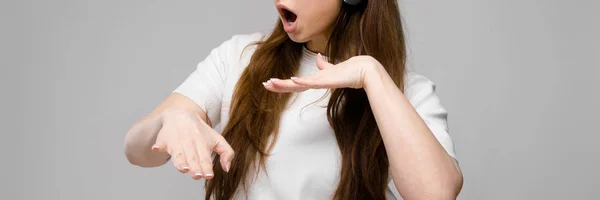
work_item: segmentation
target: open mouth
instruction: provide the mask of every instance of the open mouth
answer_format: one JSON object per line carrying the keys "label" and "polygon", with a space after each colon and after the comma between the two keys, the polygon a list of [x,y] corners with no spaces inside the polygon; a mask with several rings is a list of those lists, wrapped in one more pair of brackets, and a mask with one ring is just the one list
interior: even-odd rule
{"label": "open mouth", "polygon": [[297,15],[288,9],[284,7],[283,7],[281,8],[280,9],[280,13],[282,17],[285,21],[286,22],[290,25],[292,25],[295,21],[296,23]]}

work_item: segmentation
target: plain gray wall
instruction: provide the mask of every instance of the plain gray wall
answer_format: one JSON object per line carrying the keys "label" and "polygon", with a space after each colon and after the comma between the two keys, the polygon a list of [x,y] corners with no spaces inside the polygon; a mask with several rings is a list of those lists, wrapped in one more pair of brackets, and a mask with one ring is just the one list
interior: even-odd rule
{"label": "plain gray wall", "polygon": [[[2,132],[0,147],[4,155],[1,166],[0,199],[48,199],[52,200],[107,199],[137,199],[152,200],[175,199],[199,199],[199,184],[186,175],[180,175],[170,163],[160,168],[144,169],[129,165],[123,154],[124,134],[133,123],[156,106],[179,84],[212,49],[233,35],[270,30],[277,16],[272,1],[240,0],[217,1],[77,0],[21,0],[0,2],[0,41]],[[406,0],[401,3],[407,25],[411,66],[437,83],[439,95],[450,112],[450,128],[465,178],[465,184],[459,199],[598,199],[600,186],[599,116],[600,16],[598,1],[522,0],[489,1],[485,0]]]}

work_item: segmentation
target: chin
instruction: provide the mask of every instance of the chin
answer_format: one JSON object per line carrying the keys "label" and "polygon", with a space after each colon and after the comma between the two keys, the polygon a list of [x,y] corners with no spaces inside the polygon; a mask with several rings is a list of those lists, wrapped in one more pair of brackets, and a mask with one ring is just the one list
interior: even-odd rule
{"label": "chin", "polygon": [[310,39],[304,35],[301,34],[297,32],[292,32],[294,33],[287,33],[288,37],[293,41],[297,43],[305,43],[309,41]]}

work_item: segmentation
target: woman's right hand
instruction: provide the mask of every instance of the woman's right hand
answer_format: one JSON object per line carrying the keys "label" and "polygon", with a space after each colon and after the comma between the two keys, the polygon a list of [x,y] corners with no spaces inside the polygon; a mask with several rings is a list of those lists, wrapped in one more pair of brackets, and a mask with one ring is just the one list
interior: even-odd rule
{"label": "woman's right hand", "polygon": [[214,175],[212,163],[212,151],[220,155],[220,163],[223,170],[228,172],[234,155],[234,151],[224,138],[199,117],[197,113],[181,111],[165,111],[162,116],[162,127],[157,136],[156,142],[151,151],[160,152],[166,152],[171,156],[171,160],[175,167],[182,173],[188,173],[196,180],[203,178],[207,179],[211,179]]}

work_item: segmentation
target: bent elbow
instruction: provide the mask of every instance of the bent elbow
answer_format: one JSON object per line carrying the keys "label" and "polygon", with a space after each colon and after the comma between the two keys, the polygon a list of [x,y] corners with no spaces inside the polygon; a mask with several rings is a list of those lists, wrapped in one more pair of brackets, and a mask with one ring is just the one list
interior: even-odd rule
{"label": "bent elbow", "polygon": [[131,149],[126,146],[124,149],[124,153],[127,160],[130,164],[137,166],[143,165],[144,164],[139,161],[141,160],[137,158],[135,153],[133,153]]}
{"label": "bent elbow", "polygon": [[161,166],[167,162],[168,162],[168,158],[166,159],[148,158],[148,156],[141,155],[140,153],[135,153],[131,151],[125,150],[125,154],[126,158],[130,164],[140,167],[148,168]]}
{"label": "bent elbow", "polygon": [[146,165],[145,164],[143,161],[143,159],[140,159],[140,157],[139,153],[134,151],[132,145],[126,142],[124,149],[124,153],[126,158],[129,163],[133,165],[142,167]]}
{"label": "bent elbow", "polygon": [[436,190],[438,191],[426,192],[409,196],[403,196],[404,199],[409,200],[456,200],[458,195],[454,190]]}
{"label": "bent elbow", "polygon": [[439,185],[442,187],[432,187],[424,188],[418,192],[416,191],[405,194],[407,195],[402,197],[407,200],[456,200],[459,194],[462,189],[463,183],[463,178],[461,174],[459,174],[443,185]]}
{"label": "bent elbow", "polygon": [[458,169],[449,182],[448,187],[443,191],[444,197],[444,199],[456,199],[460,193],[462,189],[464,181],[463,176],[460,170]]}
{"label": "bent elbow", "polygon": [[448,200],[456,200],[459,194],[462,189],[463,182],[463,178],[462,174],[458,173],[451,180],[447,186],[442,189],[437,191],[434,196],[435,198],[433,199]]}

